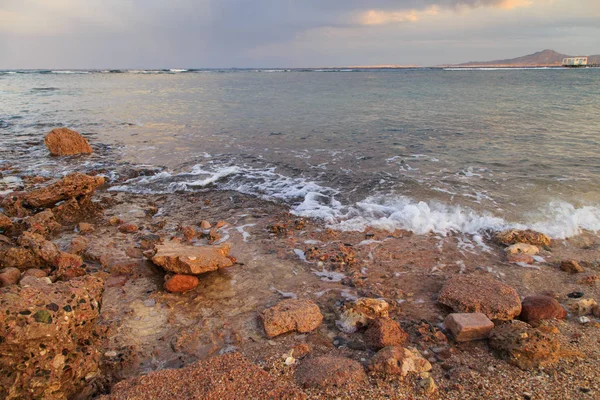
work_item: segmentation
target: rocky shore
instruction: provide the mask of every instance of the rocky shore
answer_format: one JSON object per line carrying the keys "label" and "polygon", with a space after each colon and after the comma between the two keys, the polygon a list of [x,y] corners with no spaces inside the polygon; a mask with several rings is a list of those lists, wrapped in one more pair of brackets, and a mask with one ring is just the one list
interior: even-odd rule
{"label": "rocky shore", "polygon": [[[108,190],[114,183],[99,171],[69,174],[55,179],[21,175],[17,169],[3,163],[0,220],[0,367],[0,399],[240,399],[366,398],[479,399],[591,399],[600,397],[600,289],[597,284],[600,267],[600,237],[589,232],[567,240],[555,240],[535,231],[486,232],[482,246],[467,246],[461,236],[414,235],[405,231],[340,232],[329,229],[321,222],[288,215],[284,206],[234,192],[212,190],[168,195],[135,195]],[[88,142],[73,130],[61,129],[51,132],[45,141],[51,156],[75,156],[73,163],[93,151]],[[22,187],[8,185],[18,180]]]}

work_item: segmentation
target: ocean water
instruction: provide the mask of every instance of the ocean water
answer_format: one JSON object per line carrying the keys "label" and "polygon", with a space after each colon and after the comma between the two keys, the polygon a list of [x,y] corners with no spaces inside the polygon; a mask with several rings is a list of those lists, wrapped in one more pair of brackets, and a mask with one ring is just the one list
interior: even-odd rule
{"label": "ocean water", "polygon": [[[0,71],[0,160],[18,166],[24,173],[54,175],[77,169],[105,168],[107,176],[116,182],[127,167],[144,168],[143,176],[117,183],[113,190],[147,193],[191,191],[213,188],[235,190],[288,204],[292,213],[319,218],[338,229],[363,229],[369,225],[387,229],[405,228],[420,234],[458,232],[475,234],[484,230],[511,227],[531,227],[561,238],[578,234],[583,229],[600,231],[600,69],[466,70],[192,70],[175,69],[155,71]],[[96,156],[67,159],[49,158],[42,142],[45,133],[57,126],[67,126],[86,134],[97,151]]]}

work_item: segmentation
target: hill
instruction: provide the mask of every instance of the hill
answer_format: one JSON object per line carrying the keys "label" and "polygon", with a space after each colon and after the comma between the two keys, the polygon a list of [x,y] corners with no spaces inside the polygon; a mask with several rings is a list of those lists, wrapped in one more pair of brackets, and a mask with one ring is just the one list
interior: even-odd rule
{"label": "hill", "polygon": [[[458,67],[538,67],[561,66],[563,58],[574,57],[569,55],[559,53],[553,50],[546,49],[545,50],[517,58],[491,61],[473,61],[462,64],[454,65]],[[593,56],[588,56],[588,64],[600,64],[600,55],[595,55]]]}

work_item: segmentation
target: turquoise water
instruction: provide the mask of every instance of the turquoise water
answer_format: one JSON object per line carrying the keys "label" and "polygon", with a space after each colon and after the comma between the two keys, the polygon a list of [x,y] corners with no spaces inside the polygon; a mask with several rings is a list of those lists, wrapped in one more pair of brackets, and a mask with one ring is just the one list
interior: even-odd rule
{"label": "turquoise water", "polygon": [[361,228],[367,225],[408,228],[420,233],[458,231],[471,232],[517,224],[538,228],[558,237],[574,235],[582,228],[600,230],[600,69],[551,69],[543,70],[398,70],[335,72],[202,71],[172,74],[102,73],[78,74],[0,74],[0,157],[33,173],[55,173],[81,166],[81,160],[66,161],[48,158],[41,142],[46,131],[64,124],[87,135],[103,156],[85,160],[90,168],[111,159],[112,178],[118,177],[122,163],[159,167],[161,174],[119,183],[119,190],[148,192],[198,190],[209,186],[237,190],[288,203],[297,214],[319,217],[340,228]]}

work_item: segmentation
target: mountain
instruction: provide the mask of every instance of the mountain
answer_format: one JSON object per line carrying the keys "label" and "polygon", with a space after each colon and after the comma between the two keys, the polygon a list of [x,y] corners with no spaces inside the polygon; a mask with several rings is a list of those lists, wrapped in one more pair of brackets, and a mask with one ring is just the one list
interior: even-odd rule
{"label": "mountain", "polygon": [[[562,54],[552,50],[547,49],[545,50],[517,58],[491,61],[473,61],[462,64],[454,65],[458,67],[528,67],[537,66],[543,67],[550,66],[561,66],[563,58],[573,57],[573,56]],[[588,56],[588,64],[600,64],[600,55],[595,55],[593,56]]]}

